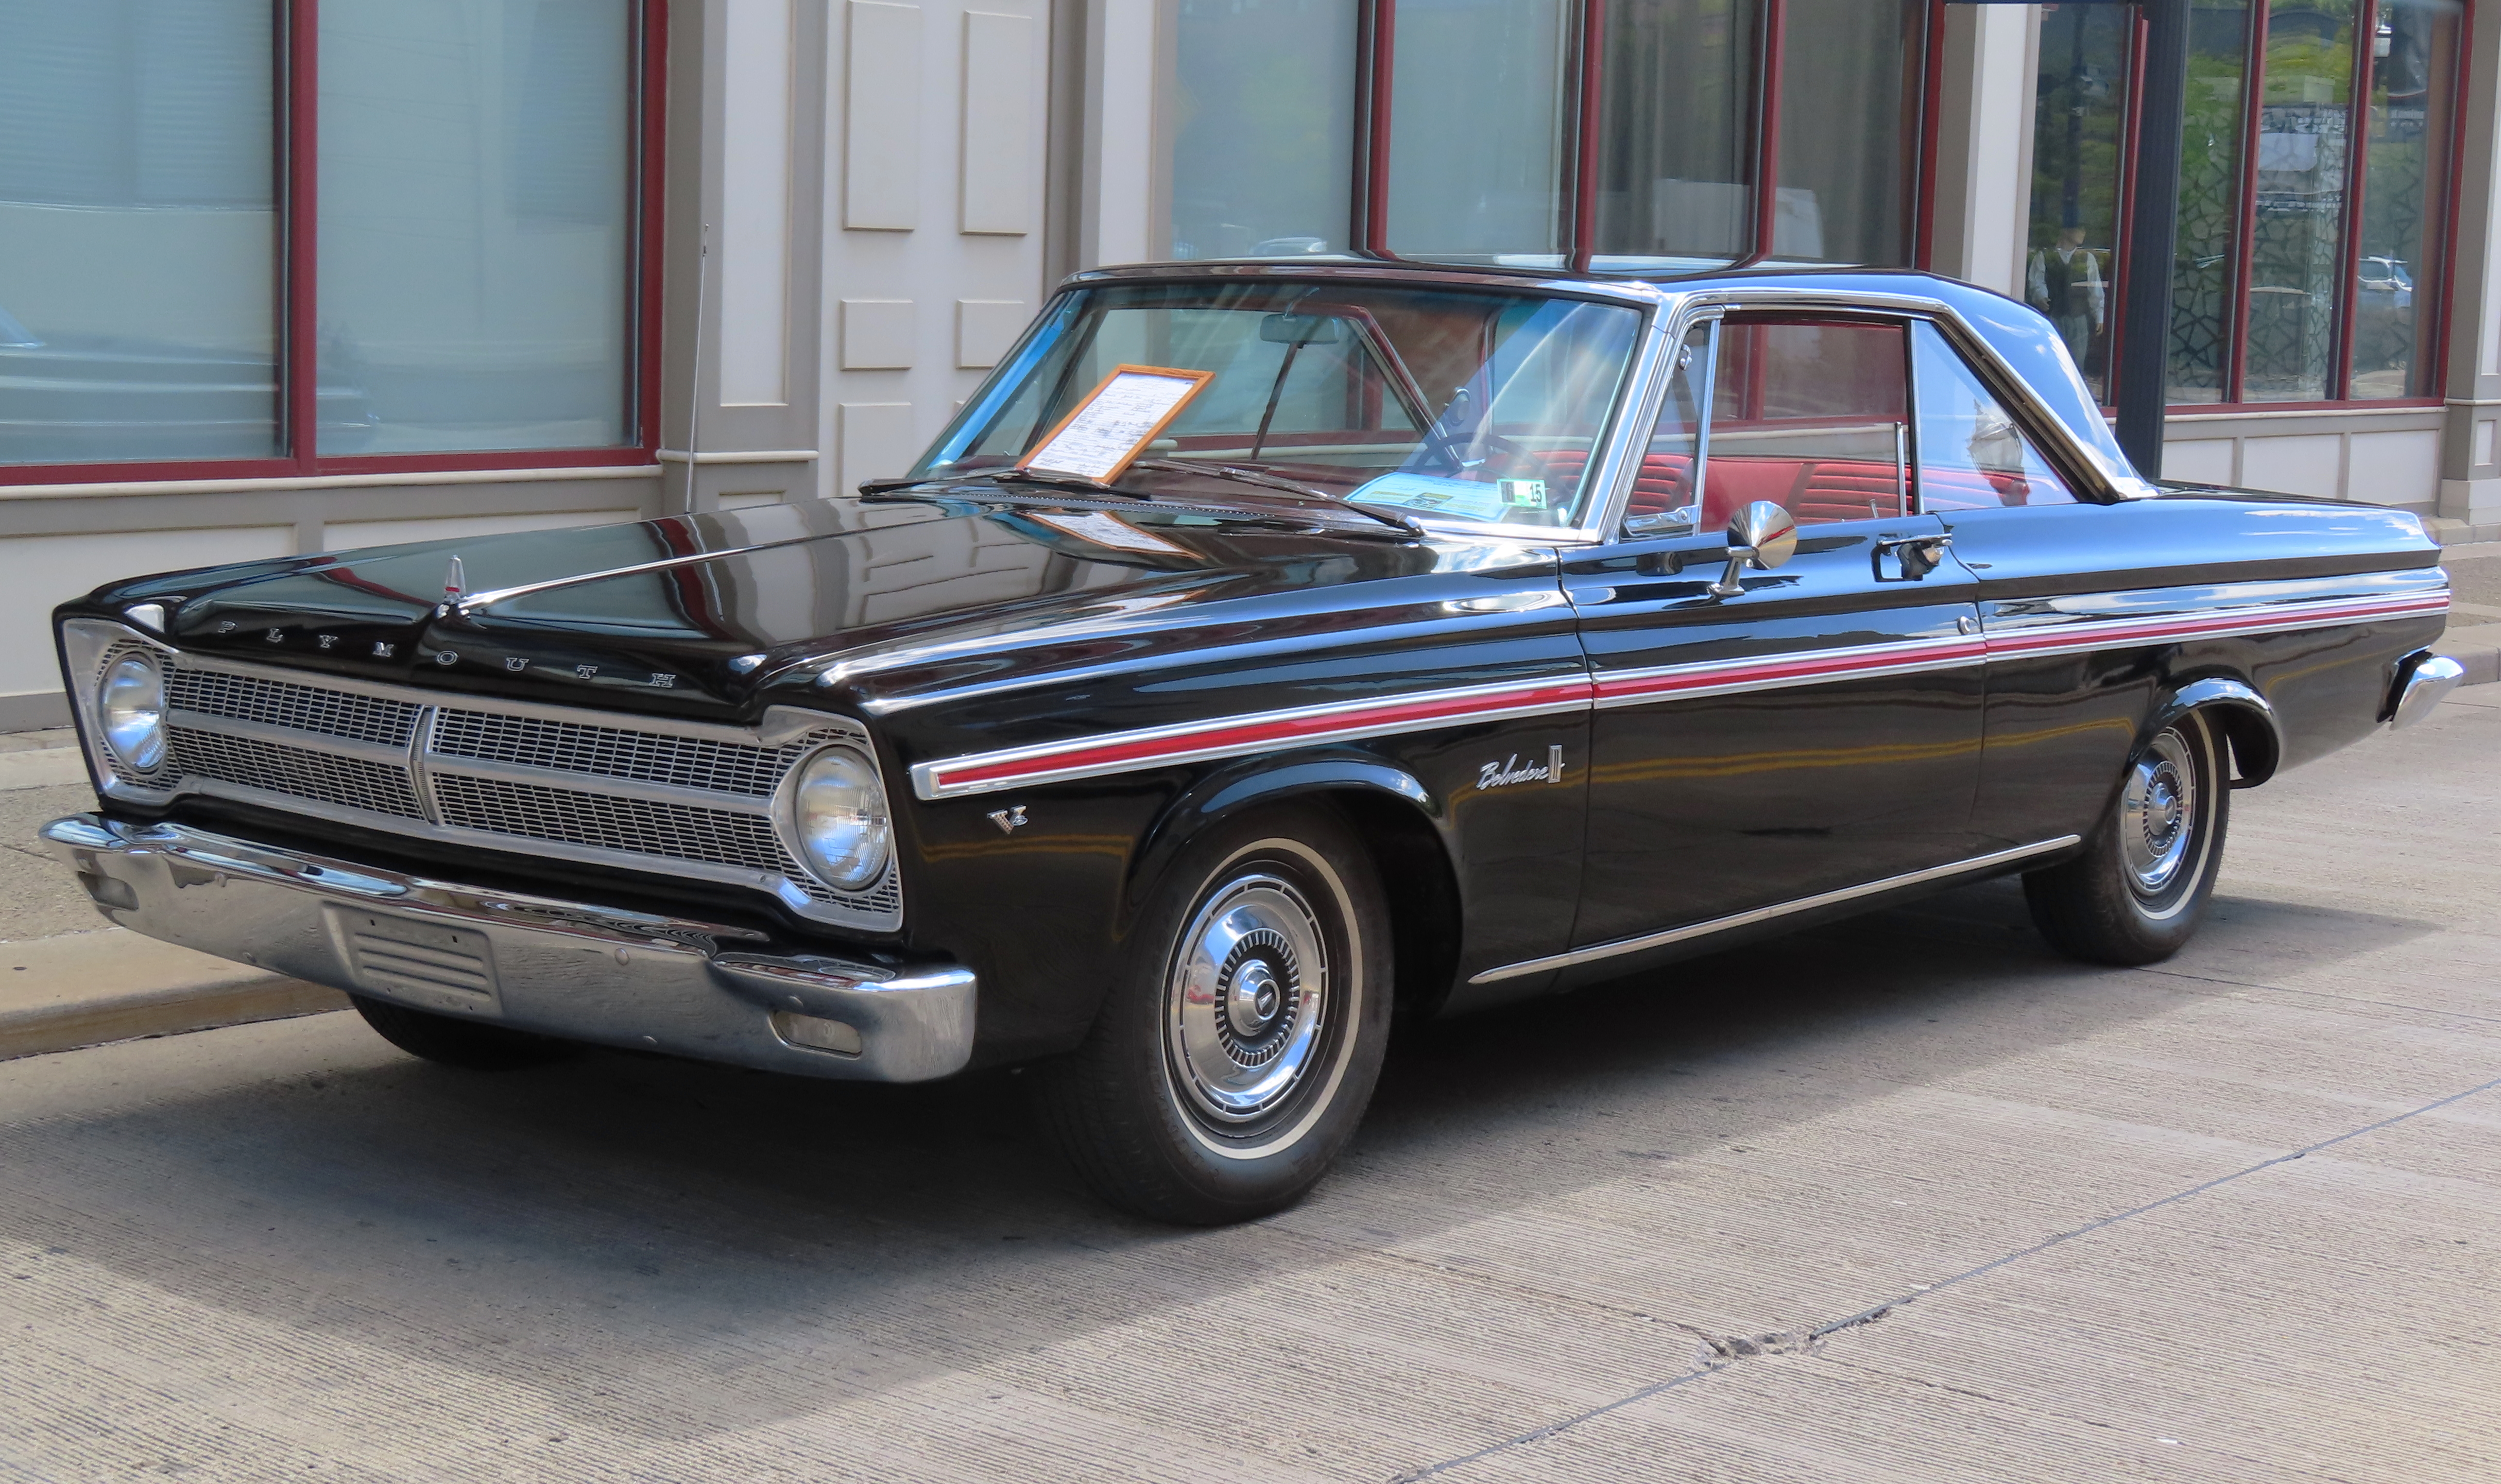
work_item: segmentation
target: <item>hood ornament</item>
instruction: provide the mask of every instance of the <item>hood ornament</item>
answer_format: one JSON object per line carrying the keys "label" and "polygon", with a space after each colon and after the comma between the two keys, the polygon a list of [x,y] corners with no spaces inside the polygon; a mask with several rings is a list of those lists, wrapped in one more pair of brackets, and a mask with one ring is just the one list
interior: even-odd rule
{"label": "hood ornament", "polygon": [[467,595],[464,568],[459,557],[454,554],[450,560],[444,578],[444,601],[447,606],[456,610]]}

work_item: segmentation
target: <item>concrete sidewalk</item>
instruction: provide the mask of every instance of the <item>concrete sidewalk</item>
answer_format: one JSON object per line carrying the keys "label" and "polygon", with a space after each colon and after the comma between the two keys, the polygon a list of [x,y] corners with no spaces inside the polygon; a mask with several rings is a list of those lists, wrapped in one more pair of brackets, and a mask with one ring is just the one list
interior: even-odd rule
{"label": "concrete sidewalk", "polygon": [[[348,1001],[337,992],[145,939],[104,923],[73,877],[34,843],[34,831],[50,818],[93,808],[94,799],[70,730],[0,736],[0,1059],[344,1008]],[[2452,548],[2444,556],[2453,581],[2452,625],[2439,646],[2467,665],[2469,685],[2501,681],[2501,542]]]}
{"label": "concrete sidewalk", "polygon": [[94,797],[72,736],[65,730],[0,737],[0,1060],[130,1039],[345,1008],[346,997],[332,990],[165,943],[108,924],[88,901],[74,875],[36,844],[35,832],[50,819],[94,808]]}

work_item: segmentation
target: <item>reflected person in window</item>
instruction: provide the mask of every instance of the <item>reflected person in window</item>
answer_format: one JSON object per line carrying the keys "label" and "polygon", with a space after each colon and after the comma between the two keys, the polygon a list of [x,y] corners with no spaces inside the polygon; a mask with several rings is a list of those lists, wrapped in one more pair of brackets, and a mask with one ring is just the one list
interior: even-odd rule
{"label": "reflected person in window", "polygon": [[2053,320],[2078,365],[2086,364],[2091,339],[2105,326],[2106,295],[2096,252],[2083,246],[2085,228],[2073,222],[2063,227],[2054,246],[2031,252],[2026,280],[2026,299]]}

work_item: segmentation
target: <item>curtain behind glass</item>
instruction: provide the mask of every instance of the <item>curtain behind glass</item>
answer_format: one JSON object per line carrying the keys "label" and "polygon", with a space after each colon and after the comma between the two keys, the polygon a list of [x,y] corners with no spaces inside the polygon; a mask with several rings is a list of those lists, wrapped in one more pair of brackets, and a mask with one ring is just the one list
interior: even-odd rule
{"label": "curtain behind glass", "polygon": [[1386,246],[1401,256],[1559,260],[1567,205],[1562,196],[1570,108],[1564,76],[1570,13],[1560,0],[1382,0],[1395,6]]}
{"label": "curtain behind glass", "polygon": [[1771,254],[1780,260],[1884,266],[1910,264],[1910,191],[1919,146],[1910,62],[1920,53],[1926,6],[1915,0],[1788,0],[1785,9],[1781,85],[1782,125],[1778,148],[1779,187]]}
{"label": "curtain behind glass", "polygon": [[327,454],[584,447],[620,445],[629,437],[628,280],[631,257],[635,5],[629,0],[323,0],[319,44],[318,331],[321,362],[320,452]]}
{"label": "curtain behind glass", "polygon": [[1603,271],[1681,271],[1726,263],[1750,247],[1758,73],[1759,0],[1619,0],[1605,15],[1594,266]]}
{"label": "curtain behind glass", "polygon": [[2355,398],[2428,396],[2437,384],[2436,367],[2426,352],[2437,317],[2447,203],[2448,147],[2459,29],[2455,10],[2427,0],[2382,0],[2365,126],[2367,139],[2350,395]]}
{"label": "curtain behind glass", "polygon": [[2040,41],[2024,298],[2053,320],[2098,401],[2109,402],[2113,270],[2117,262],[2129,40],[2136,13],[2125,7],[2066,5],[2044,14]]}
{"label": "curtain behind glass", "polygon": [[1173,256],[1181,259],[1339,251],[1348,248],[1356,88],[1356,0],[1182,0],[1178,14],[1176,135],[1172,162]]}
{"label": "curtain behind glass", "polygon": [[268,458],[280,452],[277,350],[273,7],[263,0],[0,0],[0,463]]}
{"label": "curtain behind glass", "polygon": [[2220,402],[2227,378],[2232,293],[2238,250],[2242,127],[2250,0],[2193,0],[2190,12],[2190,50],[2184,118],[2168,374],[2168,400],[2174,404]]}

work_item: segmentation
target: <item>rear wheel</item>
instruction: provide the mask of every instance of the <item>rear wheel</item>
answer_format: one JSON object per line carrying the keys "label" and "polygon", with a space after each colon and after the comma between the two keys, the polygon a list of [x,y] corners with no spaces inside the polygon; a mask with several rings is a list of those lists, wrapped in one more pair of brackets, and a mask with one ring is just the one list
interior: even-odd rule
{"label": "rear wheel", "polygon": [[1294,1203],[1317,1181],[1357,1126],[1378,1076],[1388,1029],[1392,961],[1384,898],[1368,857],[1333,814],[1298,808],[1222,827],[1185,851],[1151,894],[1088,1040],[1076,1052],[1041,1070],[1041,1096],[1050,1131],[1083,1179],[1107,1202],[1142,1216],[1190,1225],[1255,1218]]}
{"label": "rear wheel", "polygon": [[373,1030],[399,1049],[425,1060],[471,1070],[501,1071],[543,1065],[571,1057],[581,1049],[573,1042],[421,1010],[364,996],[351,996],[352,1005]]}
{"label": "rear wheel", "polygon": [[2027,904],[2037,927],[2055,947],[2084,961],[2127,966],[2167,959],[2187,942],[2200,923],[2218,873],[2228,813],[2228,778],[2221,734],[2202,713],[2190,711],[2157,733],[2131,761],[2110,810],[2075,859],[2024,876]]}

